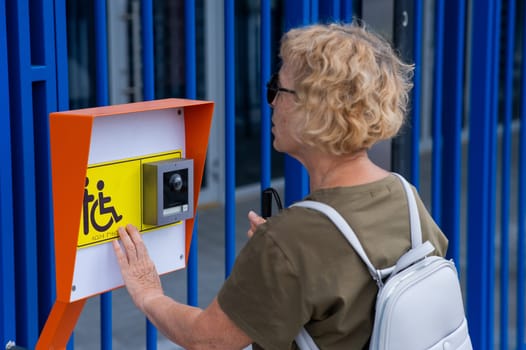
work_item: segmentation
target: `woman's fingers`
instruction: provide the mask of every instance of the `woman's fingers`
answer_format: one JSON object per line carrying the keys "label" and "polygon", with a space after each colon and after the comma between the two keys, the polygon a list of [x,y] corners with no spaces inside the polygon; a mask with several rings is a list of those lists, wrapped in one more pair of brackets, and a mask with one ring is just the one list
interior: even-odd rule
{"label": "woman's fingers", "polygon": [[131,263],[137,260],[137,254],[135,244],[130,236],[130,235],[126,228],[120,227],[118,229],[119,236],[123,245],[125,252],[124,252],[127,258],[128,263]]}
{"label": "woman's fingers", "polygon": [[117,258],[117,260],[122,269],[123,267],[128,265],[128,259],[126,255],[126,253],[121,247],[118,241],[117,240],[113,240],[115,241],[112,241],[113,248]]}
{"label": "woman's fingers", "polygon": [[134,245],[137,258],[140,259],[145,258],[143,257],[148,257],[148,253],[146,247],[142,238],[141,235],[136,227],[130,224],[129,223],[126,227],[126,231],[127,231]]}
{"label": "woman's fingers", "polygon": [[266,222],[267,221],[253,211],[251,209],[248,214],[248,219],[250,224],[250,228],[247,232],[247,235],[250,239],[254,233],[259,225]]}
{"label": "woman's fingers", "polygon": [[120,227],[118,231],[120,237],[120,241],[113,241],[112,243],[121,271],[124,282],[134,303],[144,312],[144,303],[153,296],[163,295],[162,287],[160,281],[154,262],[150,259],[145,245],[141,235],[135,226],[128,224],[126,228]]}
{"label": "woman's fingers", "polygon": [[255,228],[261,224],[266,222],[267,221],[253,211],[251,209],[248,214],[248,218],[251,225],[251,228]]}

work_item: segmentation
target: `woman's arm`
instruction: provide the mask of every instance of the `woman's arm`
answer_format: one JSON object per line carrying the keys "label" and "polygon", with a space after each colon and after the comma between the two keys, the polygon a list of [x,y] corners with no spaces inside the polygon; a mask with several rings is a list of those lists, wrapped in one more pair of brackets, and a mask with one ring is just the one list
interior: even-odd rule
{"label": "woman's arm", "polygon": [[241,349],[253,342],[241,329],[235,325],[221,309],[216,299],[204,310],[179,303],[164,294],[159,277],[154,264],[149,255],[139,232],[133,225],[127,225],[126,229],[119,227],[119,235],[121,239],[122,247],[116,240],[112,244],[128,291],[134,303],[167,338],[187,349]]}

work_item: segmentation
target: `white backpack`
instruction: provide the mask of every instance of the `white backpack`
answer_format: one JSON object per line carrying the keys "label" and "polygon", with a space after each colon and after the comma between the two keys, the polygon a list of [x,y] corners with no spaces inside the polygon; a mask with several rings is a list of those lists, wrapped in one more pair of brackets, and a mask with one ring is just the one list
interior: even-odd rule
{"label": "white backpack", "polygon": [[[379,287],[377,298],[373,332],[370,341],[369,350],[471,350],[472,346],[465,316],[461,291],[457,271],[453,262],[437,256],[426,257],[435,249],[429,241],[422,243],[422,236],[419,215],[414,195],[409,184],[402,176],[395,174],[399,177],[404,187],[409,205],[412,248],[400,257],[395,266],[381,270],[376,269],[371,263],[353,230],[336,210],[326,204],[314,201],[303,201],[292,205],[309,208],[322,212],[336,225],[363,261]],[[317,350],[318,348],[306,330],[302,328],[295,340],[301,350]]]}

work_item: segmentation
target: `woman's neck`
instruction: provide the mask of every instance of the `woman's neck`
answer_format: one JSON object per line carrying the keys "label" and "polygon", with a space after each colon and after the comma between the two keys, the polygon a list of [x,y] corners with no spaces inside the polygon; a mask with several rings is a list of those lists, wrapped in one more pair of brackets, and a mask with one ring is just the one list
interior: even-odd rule
{"label": "woman's neck", "polygon": [[302,162],[306,167],[310,177],[310,189],[313,191],[318,189],[359,185],[377,181],[388,176],[389,173],[372,162],[369,158],[366,150],[350,155],[335,156],[329,155],[312,155]]}

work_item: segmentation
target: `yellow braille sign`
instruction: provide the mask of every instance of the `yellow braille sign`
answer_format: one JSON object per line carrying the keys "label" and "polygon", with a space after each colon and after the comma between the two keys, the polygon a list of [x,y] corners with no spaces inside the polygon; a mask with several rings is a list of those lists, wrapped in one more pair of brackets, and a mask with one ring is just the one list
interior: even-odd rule
{"label": "yellow braille sign", "polygon": [[119,226],[124,226],[129,223],[134,225],[142,232],[156,227],[142,224],[142,175],[141,171],[143,163],[178,158],[182,156],[182,151],[173,151],[171,152],[98,164],[88,165],[85,183],[82,213],[78,237],[77,247],[82,248],[104,243],[118,238],[117,230]]}

